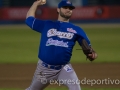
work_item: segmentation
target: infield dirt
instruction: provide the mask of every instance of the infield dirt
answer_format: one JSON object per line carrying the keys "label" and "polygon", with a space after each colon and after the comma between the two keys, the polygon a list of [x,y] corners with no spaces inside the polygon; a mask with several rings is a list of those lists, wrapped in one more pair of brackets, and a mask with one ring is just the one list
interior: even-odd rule
{"label": "infield dirt", "polygon": [[[79,78],[79,80],[86,80],[84,79],[89,80],[87,79],[92,80],[93,80],[93,79],[98,81],[95,85],[91,86],[91,85],[84,82],[83,83],[85,84],[81,84],[81,87],[86,87],[97,88],[101,87],[102,88],[120,88],[120,63],[100,63],[102,64],[98,63],[88,63],[86,64],[72,64],[73,67],[77,74]],[[23,88],[23,89],[28,87],[30,85],[34,72],[36,68],[36,64],[0,64],[0,88]],[[104,80],[105,78],[109,83],[110,84],[102,83],[100,85],[100,80]],[[49,85],[51,86],[47,86],[50,87],[58,87],[58,85]]]}

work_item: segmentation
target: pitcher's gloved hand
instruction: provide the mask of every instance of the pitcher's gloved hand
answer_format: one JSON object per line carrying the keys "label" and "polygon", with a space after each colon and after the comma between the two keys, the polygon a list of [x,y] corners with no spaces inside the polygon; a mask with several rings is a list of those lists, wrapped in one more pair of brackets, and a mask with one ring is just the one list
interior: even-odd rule
{"label": "pitcher's gloved hand", "polygon": [[82,41],[81,46],[84,54],[86,55],[87,59],[89,59],[91,61],[95,60],[97,57],[97,53],[92,49],[90,45],[88,45],[87,41],[84,39],[82,39]]}

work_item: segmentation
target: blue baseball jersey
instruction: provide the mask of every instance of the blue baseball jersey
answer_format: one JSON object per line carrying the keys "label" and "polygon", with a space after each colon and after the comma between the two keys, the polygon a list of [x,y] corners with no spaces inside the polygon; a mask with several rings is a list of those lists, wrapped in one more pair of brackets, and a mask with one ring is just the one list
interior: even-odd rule
{"label": "blue baseball jersey", "polygon": [[40,45],[39,47],[38,58],[42,60],[44,62],[51,65],[63,65],[69,63],[72,55],[73,46],[74,46],[77,40],[80,45],[81,45],[81,41],[83,38],[87,40],[87,41],[90,46],[90,41],[85,33],[80,27],[76,26],[69,22],[54,21],[46,20],[40,20],[35,18],[31,16],[26,19],[26,24],[32,29],[40,33],[41,33]]}

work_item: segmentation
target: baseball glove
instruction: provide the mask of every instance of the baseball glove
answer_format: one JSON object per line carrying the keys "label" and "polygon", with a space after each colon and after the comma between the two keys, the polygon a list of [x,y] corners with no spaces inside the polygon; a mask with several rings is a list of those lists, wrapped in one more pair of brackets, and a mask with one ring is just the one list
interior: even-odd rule
{"label": "baseball glove", "polygon": [[95,60],[97,57],[97,53],[92,49],[90,45],[88,45],[87,41],[84,39],[82,39],[82,41],[81,45],[83,53],[86,55],[86,59],[89,59],[91,61]]}

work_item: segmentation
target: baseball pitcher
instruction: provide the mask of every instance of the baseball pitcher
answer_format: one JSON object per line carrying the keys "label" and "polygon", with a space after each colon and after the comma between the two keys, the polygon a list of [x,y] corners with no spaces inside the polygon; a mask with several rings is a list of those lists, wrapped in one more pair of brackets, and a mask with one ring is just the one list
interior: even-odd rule
{"label": "baseball pitcher", "polygon": [[45,4],[47,2],[44,0],[38,0],[34,2],[27,13],[26,18],[26,23],[31,29],[41,33],[41,37],[39,49],[38,58],[39,58],[36,70],[35,71],[33,79],[30,86],[25,90],[41,90],[45,89],[49,84],[57,83],[55,84],[62,84],[68,87],[69,89],[70,90],[81,90],[79,80],[75,72],[70,63],[70,61],[72,54],[72,50],[74,46],[76,41],[78,42],[87,58],[91,61],[92,61],[97,58],[97,54],[96,53],[92,48],[90,42],[90,41],[84,31],[79,27],[69,22],[69,20],[72,14],[72,12],[75,8],[69,0],[62,0],[58,5],[57,11],[58,15],[58,20],[54,21],[48,20],[42,20],[35,18],[35,13],[38,6],[41,5]]}

